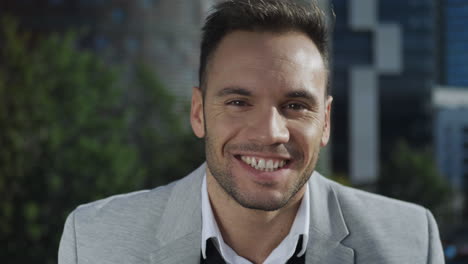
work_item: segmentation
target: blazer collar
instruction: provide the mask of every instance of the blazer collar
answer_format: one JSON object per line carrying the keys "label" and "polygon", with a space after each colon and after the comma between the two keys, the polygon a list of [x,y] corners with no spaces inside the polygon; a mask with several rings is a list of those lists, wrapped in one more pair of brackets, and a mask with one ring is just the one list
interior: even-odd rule
{"label": "blazer collar", "polygon": [[150,255],[151,263],[165,263],[169,264],[174,263],[198,263],[200,259],[201,249],[200,250],[201,232],[201,191],[202,178],[205,172],[206,165],[204,163],[189,175],[179,181],[175,182],[167,203],[166,208],[162,216],[156,235],[157,250]]}
{"label": "blazer collar", "polygon": [[[201,235],[201,186],[206,167],[205,162],[188,176],[175,183],[160,222],[156,237],[158,249],[150,255],[151,263],[199,263],[201,251],[200,247]],[[341,241],[348,236],[349,232],[344,219],[336,192],[328,180],[315,171],[309,180],[310,208],[309,242],[306,253],[306,263],[331,263],[350,264],[354,263],[354,250],[343,245]]]}
{"label": "blazer collar", "polygon": [[306,263],[332,263],[349,264],[354,263],[354,250],[341,243],[349,234],[336,191],[332,187],[331,182],[315,171],[309,180],[310,202],[310,215],[309,238],[306,254]]}

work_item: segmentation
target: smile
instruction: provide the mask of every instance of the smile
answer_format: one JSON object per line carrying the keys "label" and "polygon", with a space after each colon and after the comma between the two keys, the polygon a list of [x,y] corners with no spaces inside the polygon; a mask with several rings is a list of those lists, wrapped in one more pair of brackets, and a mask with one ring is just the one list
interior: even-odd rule
{"label": "smile", "polygon": [[249,156],[240,156],[240,160],[241,160],[248,165],[257,170],[261,171],[270,172],[278,170],[285,166],[288,162],[288,160],[279,160],[265,159],[257,157]]}

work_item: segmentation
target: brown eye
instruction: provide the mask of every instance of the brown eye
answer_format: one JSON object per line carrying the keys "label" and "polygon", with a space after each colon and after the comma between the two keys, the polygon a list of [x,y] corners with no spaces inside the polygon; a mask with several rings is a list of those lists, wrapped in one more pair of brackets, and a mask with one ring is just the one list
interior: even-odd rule
{"label": "brown eye", "polygon": [[290,103],[286,105],[286,108],[289,109],[298,111],[306,109],[307,108],[303,105],[298,103]]}
{"label": "brown eye", "polygon": [[246,102],[242,100],[234,100],[227,102],[227,105],[240,106],[248,106],[247,102]]}

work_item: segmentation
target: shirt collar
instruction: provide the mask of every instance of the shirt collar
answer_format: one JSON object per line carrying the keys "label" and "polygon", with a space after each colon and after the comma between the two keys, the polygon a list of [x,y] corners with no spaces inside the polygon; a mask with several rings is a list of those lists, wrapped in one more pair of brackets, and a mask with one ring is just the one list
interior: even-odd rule
{"label": "shirt collar", "polygon": [[214,244],[219,250],[219,243],[224,242],[222,238],[221,233],[215,219],[209,199],[207,190],[206,177],[206,173],[203,178],[202,186],[201,190],[202,204],[202,239],[201,243],[202,255],[205,260],[206,258],[206,241],[211,238],[215,238]]}
{"label": "shirt collar", "polygon": [[[206,259],[206,243],[208,239],[215,238],[214,245],[219,250],[221,255],[226,259],[226,256],[235,253],[224,241],[215,219],[208,195],[206,179],[206,174],[204,174],[201,190],[202,206],[202,232],[201,249],[203,258]],[[296,245],[299,238],[302,234],[302,246],[300,251],[297,256],[300,257],[306,252],[309,236],[310,208],[310,199],[308,183],[305,183],[306,189],[294,221],[292,226],[290,232],[279,246],[280,247],[282,246],[284,241],[287,240],[294,239],[294,245]],[[273,255],[278,248],[272,252]]]}

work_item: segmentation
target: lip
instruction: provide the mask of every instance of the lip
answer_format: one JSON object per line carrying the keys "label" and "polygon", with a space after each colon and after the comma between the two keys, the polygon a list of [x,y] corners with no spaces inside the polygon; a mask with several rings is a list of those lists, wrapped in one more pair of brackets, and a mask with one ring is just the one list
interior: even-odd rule
{"label": "lip", "polygon": [[[247,172],[246,176],[251,178],[255,182],[263,185],[267,184],[271,185],[279,182],[288,177],[290,170],[291,164],[295,161],[288,159],[289,162],[279,169],[275,171],[268,172],[266,171],[262,171],[255,169],[241,160],[240,158],[241,154],[234,155],[234,159],[239,165],[243,170]],[[287,159],[283,157],[279,158],[278,156],[272,156],[268,155],[268,156],[254,154],[244,154],[244,156],[248,156],[259,157],[266,159],[280,159],[284,160]]]}

